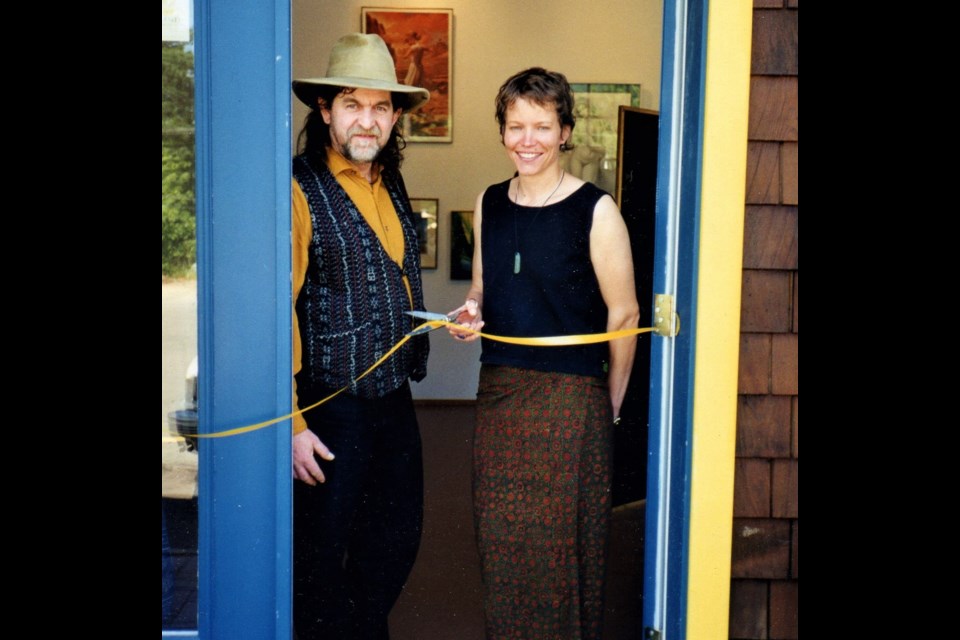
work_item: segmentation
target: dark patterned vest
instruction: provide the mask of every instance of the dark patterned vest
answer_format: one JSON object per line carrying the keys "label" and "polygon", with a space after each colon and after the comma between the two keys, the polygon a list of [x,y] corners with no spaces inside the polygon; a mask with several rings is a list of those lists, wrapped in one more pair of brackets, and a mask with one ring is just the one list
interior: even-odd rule
{"label": "dark patterned vest", "polygon": [[424,310],[420,270],[419,244],[405,187],[399,174],[382,173],[382,179],[397,212],[403,231],[405,247],[402,270],[388,255],[360,212],[323,161],[311,161],[301,155],[293,160],[293,173],[308,202],[312,224],[312,234],[306,278],[296,303],[302,347],[302,368],[296,379],[301,405],[316,394],[350,385],[349,393],[366,398],[381,397],[398,388],[409,378],[419,382],[425,376],[429,344],[426,334],[413,338],[376,369],[358,382],[351,383],[380,358],[419,322],[402,313],[412,307],[402,277],[407,274],[415,310]]}

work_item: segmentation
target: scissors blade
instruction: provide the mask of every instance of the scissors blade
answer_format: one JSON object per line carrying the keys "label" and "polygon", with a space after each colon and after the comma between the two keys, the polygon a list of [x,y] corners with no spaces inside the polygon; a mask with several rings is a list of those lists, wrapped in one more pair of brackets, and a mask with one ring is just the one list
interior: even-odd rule
{"label": "scissors blade", "polygon": [[[425,311],[405,311],[404,313],[413,317],[428,321],[440,321],[451,322],[455,319],[457,314],[453,314],[449,315]],[[439,327],[422,326],[406,334],[411,337],[429,332]]]}
{"label": "scissors blade", "polygon": [[452,319],[447,315],[433,312],[423,311],[405,311],[404,313],[413,317],[429,321],[449,321]]}

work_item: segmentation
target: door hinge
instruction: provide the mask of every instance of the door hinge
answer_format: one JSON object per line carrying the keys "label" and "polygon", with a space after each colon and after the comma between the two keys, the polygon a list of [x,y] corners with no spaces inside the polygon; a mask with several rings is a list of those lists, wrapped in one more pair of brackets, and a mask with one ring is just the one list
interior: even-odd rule
{"label": "door hinge", "polygon": [[675,311],[675,300],[674,296],[667,294],[656,294],[653,314],[655,331],[656,334],[663,337],[674,337],[679,334],[680,328],[680,321],[679,317]]}
{"label": "door hinge", "polygon": [[660,640],[661,636],[661,631],[648,627],[646,627],[644,631],[644,636],[645,640]]}

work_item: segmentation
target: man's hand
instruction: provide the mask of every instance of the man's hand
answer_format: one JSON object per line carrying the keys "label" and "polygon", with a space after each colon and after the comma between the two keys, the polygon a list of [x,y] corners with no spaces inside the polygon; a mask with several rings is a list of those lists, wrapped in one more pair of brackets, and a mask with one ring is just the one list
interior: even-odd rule
{"label": "man's hand", "polygon": [[333,461],[334,455],[309,428],[293,436],[293,477],[311,486],[325,482],[325,477],[315,457],[315,453],[325,460]]}

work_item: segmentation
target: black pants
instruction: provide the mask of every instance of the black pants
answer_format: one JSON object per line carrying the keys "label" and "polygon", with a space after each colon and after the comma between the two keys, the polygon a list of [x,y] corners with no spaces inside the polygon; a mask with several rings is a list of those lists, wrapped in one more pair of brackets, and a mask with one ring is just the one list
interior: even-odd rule
{"label": "black pants", "polygon": [[[343,394],[305,414],[309,426],[335,455],[335,461],[318,460],[327,481],[314,487],[294,481],[294,622],[298,640],[389,638],[387,618],[412,568],[421,538],[423,507],[423,476],[420,434],[408,384],[383,398],[369,400]],[[301,395],[302,405],[314,401]]]}

